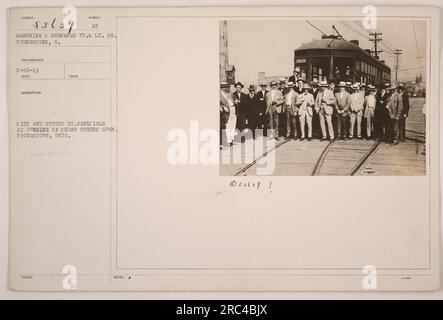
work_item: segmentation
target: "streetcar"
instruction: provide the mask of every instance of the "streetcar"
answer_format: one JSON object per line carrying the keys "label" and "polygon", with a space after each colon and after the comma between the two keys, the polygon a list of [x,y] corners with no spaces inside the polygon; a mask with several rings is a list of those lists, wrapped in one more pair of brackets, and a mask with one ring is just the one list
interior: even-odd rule
{"label": "streetcar", "polygon": [[348,41],[337,35],[323,35],[321,39],[314,40],[308,43],[303,44],[294,51],[294,70],[298,70],[301,76],[305,81],[310,82],[314,79],[321,81],[332,81],[336,83],[343,81],[358,82],[377,86],[391,82],[391,69],[381,60],[371,55],[371,51],[362,49],[359,45],[359,40],[352,40]]}

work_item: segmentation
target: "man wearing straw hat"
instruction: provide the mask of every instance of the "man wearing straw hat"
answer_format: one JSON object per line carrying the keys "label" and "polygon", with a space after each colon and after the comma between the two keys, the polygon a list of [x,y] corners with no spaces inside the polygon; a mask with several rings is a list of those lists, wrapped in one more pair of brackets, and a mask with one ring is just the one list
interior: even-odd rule
{"label": "man wearing straw hat", "polygon": [[364,99],[364,117],[366,120],[366,138],[367,140],[371,139],[373,130],[374,130],[374,119],[376,103],[375,91],[376,91],[375,87],[371,85],[368,86],[369,93]]}
{"label": "man wearing straw hat", "polygon": [[346,89],[346,83],[341,80],[338,86],[340,91],[335,94],[336,101],[337,123],[337,134],[339,139],[343,139],[347,140],[349,118],[350,100],[350,96]]}
{"label": "man wearing straw hat", "polygon": [[297,88],[296,86],[295,90],[299,95],[303,93],[304,80],[301,78],[300,77],[297,81]]}
{"label": "man wearing straw hat", "polygon": [[274,134],[275,139],[279,139],[279,115],[283,110],[283,96],[281,92],[278,88],[278,84],[276,81],[272,81],[270,87],[271,85],[271,90],[267,94],[266,98],[267,106],[266,114],[269,114],[269,125],[270,129],[274,131],[273,136]]}
{"label": "man wearing straw hat", "polygon": [[352,139],[355,131],[354,126],[357,121],[357,129],[356,127],[357,134],[357,138],[362,139],[361,132],[361,124],[363,115],[364,103],[364,98],[361,93],[357,84],[353,84],[351,87],[352,93],[350,96],[350,125],[349,138]]}
{"label": "man wearing straw hat", "polygon": [[[316,98],[315,103],[317,110],[318,108],[319,119],[322,135],[322,140],[327,140],[327,133],[329,133],[329,137],[330,141],[334,141],[334,133],[333,129],[332,120],[333,110],[335,106],[335,99],[334,94],[332,90],[328,85],[327,81],[320,81],[320,90]],[[328,131],[326,131],[326,125]]]}
{"label": "man wearing straw hat", "polygon": [[298,111],[300,126],[301,135],[300,140],[304,140],[305,136],[305,127],[307,124],[308,130],[308,141],[312,140],[312,124],[313,106],[316,105],[312,94],[309,92],[311,88],[307,83],[303,87],[303,93],[299,95],[297,101]]}

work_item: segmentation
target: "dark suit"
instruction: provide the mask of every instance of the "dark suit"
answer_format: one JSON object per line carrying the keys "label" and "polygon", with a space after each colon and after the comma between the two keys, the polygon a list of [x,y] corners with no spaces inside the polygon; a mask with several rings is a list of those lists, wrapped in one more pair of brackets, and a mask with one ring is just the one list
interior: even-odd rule
{"label": "dark suit", "polygon": [[252,132],[254,138],[255,136],[255,130],[258,126],[259,113],[260,109],[258,103],[258,99],[257,94],[253,94],[252,98],[250,94],[246,95],[246,96],[244,104],[246,111],[248,122],[248,126],[247,126]]}
{"label": "dark suit", "polygon": [[266,89],[264,92],[261,90],[256,93],[256,95],[258,112],[257,119],[257,128],[265,130],[264,131],[263,135],[266,135],[266,131],[268,128],[269,119],[267,117],[266,111],[267,107],[266,96],[268,92]]}
{"label": "dark suit", "polygon": [[350,106],[350,102],[351,102],[349,93],[345,91],[342,92],[337,92],[335,95],[336,104],[337,118],[337,129],[338,137],[346,139],[348,135],[349,131]]}
{"label": "dark suit", "polygon": [[237,129],[241,132],[245,129],[246,129],[247,112],[245,104],[246,99],[247,95],[246,94],[242,92],[238,93],[239,92],[234,92],[232,95],[235,102],[235,107],[237,118],[236,129]]}
{"label": "dark suit", "polygon": [[402,142],[405,139],[406,135],[406,119],[408,115],[410,106],[409,102],[409,98],[407,93],[408,92],[404,91],[401,95],[402,99],[402,104],[403,108],[402,110],[402,114],[399,121],[399,137]]}
{"label": "dark suit", "polygon": [[389,98],[389,94],[386,90],[382,96],[381,91],[376,94],[376,106],[374,112],[374,133],[376,138],[382,140],[386,141],[389,125],[389,112],[387,108],[386,109],[388,98]]}
{"label": "dark suit", "polygon": [[[314,137],[319,137],[321,136],[321,132],[320,123],[319,113],[315,110],[313,113],[312,122],[312,132]],[[320,91],[321,90],[317,87],[315,91],[313,90],[315,89],[311,89],[310,92],[313,96],[314,97],[314,101],[316,101],[317,96]]]}

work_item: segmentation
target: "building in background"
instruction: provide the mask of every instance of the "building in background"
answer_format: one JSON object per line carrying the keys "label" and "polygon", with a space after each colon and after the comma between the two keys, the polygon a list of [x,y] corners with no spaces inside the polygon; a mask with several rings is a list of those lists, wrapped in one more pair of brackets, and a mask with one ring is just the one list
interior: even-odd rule
{"label": "building in background", "polygon": [[227,21],[223,20],[225,21],[220,21],[220,44],[219,42],[220,49],[219,68],[220,82],[226,82],[231,85],[235,84],[235,69],[234,65],[229,65],[228,50],[227,27]]}
{"label": "building in background", "polygon": [[258,79],[257,84],[265,83],[269,85],[270,82],[272,81],[276,81],[278,82],[282,80],[287,81],[289,77],[285,76],[277,76],[279,75],[266,76],[265,72],[258,72]]}

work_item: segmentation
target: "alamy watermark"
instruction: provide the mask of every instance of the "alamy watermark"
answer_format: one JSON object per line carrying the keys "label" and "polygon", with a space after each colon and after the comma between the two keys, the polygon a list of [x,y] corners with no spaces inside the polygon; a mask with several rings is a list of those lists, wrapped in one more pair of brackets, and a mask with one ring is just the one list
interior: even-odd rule
{"label": "alamy watermark", "polygon": [[220,130],[209,128],[199,131],[198,121],[191,121],[189,125],[189,131],[182,128],[175,128],[169,131],[166,137],[167,141],[171,143],[167,151],[167,159],[170,164],[177,165],[202,164],[208,165],[231,164],[249,164],[254,163],[256,166],[256,175],[269,175],[273,173],[275,168],[275,149],[276,145],[273,137],[273,130],[267,130],[266,138],[262,129],[256,129],[254,133],[250,130],[246,130],[242,132],[236,131],[236,139],[244,142],[232,147],[225,148],[220,151],[220,145],[227,145],[225,130],[221,131],[222,138],[220,138]]}

